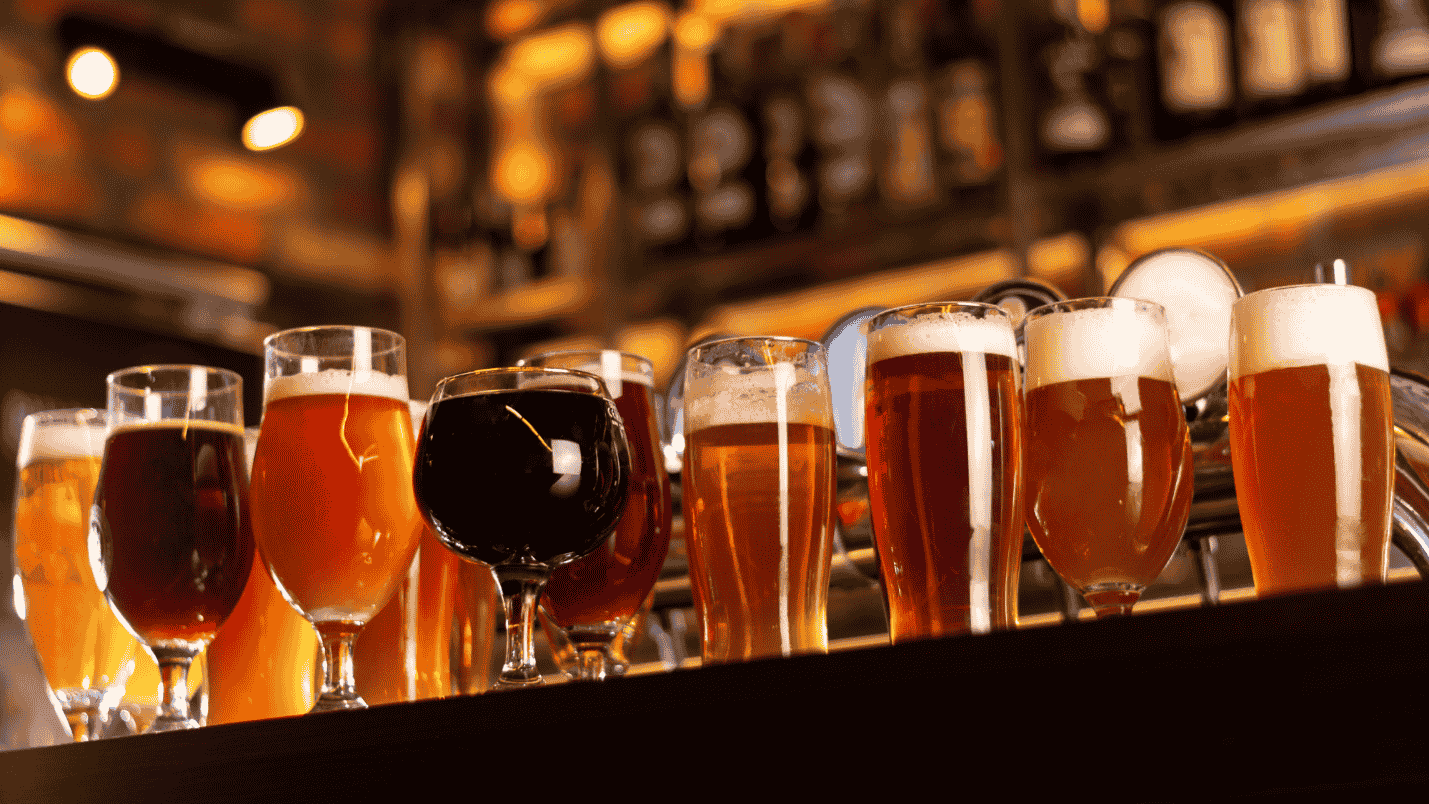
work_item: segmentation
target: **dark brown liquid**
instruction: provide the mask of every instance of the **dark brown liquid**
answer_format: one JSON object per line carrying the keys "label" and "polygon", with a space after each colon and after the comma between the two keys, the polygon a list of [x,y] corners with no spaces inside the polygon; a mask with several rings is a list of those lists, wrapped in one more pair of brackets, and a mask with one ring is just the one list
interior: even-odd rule
{"label": "dark brown liquid", "polygon": [[108,438],[96,497],[94,523],[98,530],[109,599],[114,609],[138,637],[151,646],[167,642],[208,643],[233,610],[247,582],[255,550],[248,519],[248,483],[242,431],[202,424],[175,422],[171,425],[122,428]]}

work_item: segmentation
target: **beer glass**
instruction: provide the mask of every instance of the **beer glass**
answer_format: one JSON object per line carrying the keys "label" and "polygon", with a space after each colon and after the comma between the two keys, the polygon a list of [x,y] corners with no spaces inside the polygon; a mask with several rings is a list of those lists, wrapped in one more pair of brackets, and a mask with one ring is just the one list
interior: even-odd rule
{"label": "beer glass", "polygon": [[553,624],[562,629],[575,652],[576,679],[603,680],[616,661],[611,651],[613,641],[645,601],[657,580],[668,550],[672,517],[670,489],[653,403],[654,367],[647,358],[609,350],[552,352],[527,359],[524,364],[541,367],[580,369],[601,377],[622,419],[630,450],[631,471],[626,509],[612,538],[583,558],[553,570],[541,603]]}
{"label": "beer glass", "polygon": [[112,613],[91,572],[88,551],[89,518],[102,458],[107,425],[104,411],[89,409],[69,409],[30,413],[22,422],[17,460],[18,477],[15,496],[14,539],[15,562],[24,594],[24,618],[44,672],[77,741],[94,737],[99,724],[101,698],[105,687],[115,682],[132,639]]}
{"label": "beer glass", "polygon": [[1383,581],[1387,570],[1395,453],[1387,352],[1374,293],[1364,288],[1345,285],[1304,285],[1269,289],[1245,295],[1233,308],[1230,348],[1230,437],[1236,492],[1257,594],[1269,595],[1324,588],[1346,588]]}
{"label": "beer glass", "polygon": [[693,348],[688,355],[684,391],[685,452],[682,477],[692,591],[701,626],[703,661],[717,663],[827,651],[827,598],[833,533],[835,442],[826,356],[820,343],[790,338],[755,337],[714,341]]}
{"label": "beer glass", "polygon": [[[354,669],[358,692],[367,702],[376,704],[446,697],[452,694],[452,635],[459,558],[441,545],[429,528],[423,526],[420,545],[409,569],[393,596],[364,629],[354,648]],[[419,430],[427,409],[426,401],[408,401],[414,432]],[[482,634],[489,641],[493,633]],[[415,440],[410,447],[415,453]]]}
{"label": "beer glass", "polygon": [[91,559],[97,581],[119,618],[157,660],[164,687],[160,712],[147,731],[181,730],[199,726],[189,710],[187,679],[190,662],[214,638],[235,607],[249,578],[255,548],[249,522],[248,478],[243,439],[242,380],[234,371],[200,366],[137,366],[107,376],[109,428],[92,516]]}
{"label": "beer glass", "polygon": [[1026,520],[1032,535],[1050,565],[1085,598],[1099,616],[1128,614],[1147,585],[1158,577],[1180,541],[1189,513],[1193,474],[1190,439],[1169,359],[1164,313],[1158,304],[1128,298],[1093,298],[1054,303],[1029,311],[1024,323],[1026,352],[1025,441]]}
{"label": "beer glass", "polygon": [[413,436],[407,401],[405,342],[397,333],[365,327],[327,326],[282,331],[266,338],[264,412],[253,464],[253,515],[255,536],[272,577],[288,602],[316,627],[323,647],[325,672],[314,712],[363,708],[367,705],[356,691],[352,658],[356,636],[391,597],[410,566],[423,529],[410,484]]}
{"label": "beer glass", "polygon": [[552,570],[594,551],[613,532],[625,506],[630,468],[629,450],[619,414],[598,376],[573,370],[520,367],[477,371],[446,378],[437,384],[422,431],[412,482],[421,510],[442,543],[462,557],[494,569],[506,611],[507,656],[496,687],[515,688],[543,683],[536,667],[532,641],[535,609]]}
{"label": "beer glass", "polygon": [[[289,605],[275,584],[255,545],[254,565],[237,607],[205,653],[209,694],[207,724],[217,724],[300,715],[309,711],[314,704],[314,684],[318,654],[318,638],[313,626]],[[243,434],[250,467],[260,430],[251,427]]]}
{"label": "beer glass", "polygon": [[1023,534],[1020,370],[1011,316],[996,306],[968,301],[908,306],[884,312],[869,320],[865,413],[870,504],[882,586],[893,642],[1014,626]]}

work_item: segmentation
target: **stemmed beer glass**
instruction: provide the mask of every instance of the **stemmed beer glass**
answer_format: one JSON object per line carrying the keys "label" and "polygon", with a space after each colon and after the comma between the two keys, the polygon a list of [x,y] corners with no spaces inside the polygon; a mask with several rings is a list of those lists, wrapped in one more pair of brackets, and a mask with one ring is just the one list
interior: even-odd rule
{"label": "stemmed beer glass", "polygon": [[625,506],[630,468],[629,450],[619,414],[598,376],[572,370],[519,367],[481,370],[446,378],[437,385],[422,431],[412,483],[422,510],[441,542],[467,560],[480,562],[494,569],[506,610],[507,651],[497,688],[517,688],[541,683],[532,644],[535,609],[552,570],[594,551],[613,532]]}
{"label": "stemmed beer glass", "polygon": [[124,624],[156,658],[163,683],[163,702],[149,732],[189,729],[200,725],[189,711],[187,676],[191,660],[213,639],[238,602],[251,571],[254,549],[248,510],[248,481],[243,437],[242,380],[235,372],[200,365],[141,366],[112,373],[107,379],[110,423],[92,517],[90,559],[97,583]]}
{"label": "stemmed beer glass", "polygon": [[613,642],[627,623],[637,614],[656,582],[668,551],[671,523],[671,496],[653,403],[654,370],[650,361],[640,356],[609,350],[551,352],[526,359],[523,364],[540,367],[580,369],[601,376],[623,421],[630,450],[631,467],[628,502],[614,536],[587,556],[553,570],[541,602],[549,619],[562,630],[575,653],[575,678],[599,681],[614,669]]}
{"label": "stemmed beer glass", "polygon": [[412,563],[423,529],[411,488],[413,434],[407,403],[405,340],[396,333],[367,327],[329,326],[286,330],[265,340],[265,408],[252,468],[254,533],[269,570],[286,600],[316,627],[323,647],[326,671],[314,712],[366,708],[356,689],[352,657],[357,635],[390,598]]}
{"label": "stemmed beer glass", "polygon": [[1104,297],[1052,303],[1029,312],[1023,324],[1027,351],[1025,406],[1026,521],[1047,562],[1102,616],[1129,613],[1145,588],[1161,573],[1177,546],[1188,519],[1193,475],[1191,444],[1170,364],[1164,314],[1160,305],[1135,299]]}

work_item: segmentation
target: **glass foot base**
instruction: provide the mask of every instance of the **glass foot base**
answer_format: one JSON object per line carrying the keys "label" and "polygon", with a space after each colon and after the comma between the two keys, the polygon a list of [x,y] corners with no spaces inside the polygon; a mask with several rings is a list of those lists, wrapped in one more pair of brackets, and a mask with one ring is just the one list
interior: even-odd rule
{"label": "glass foot base", "polygon": [[313,713],[339,711],[359,710],[368,708],[368,704],[359,696],[344,697],[335,695],[320,695],[311,712]]}
{"label": "glass foot base", "polygon": [[149,734],[176,731],[182,731],[200,728],[200,724],[197,720],[190,718],[173,718],[160,716],[156,718],[144,733]]}
{"label": "glass foot base", "polygon": [[1140,597],[1144,587],[1131,584],[1097,584],[1082,590],[1083,597],[1094,610],[1098,618],[1110,616],[1120,616],[1130,614],[1134,605]]}

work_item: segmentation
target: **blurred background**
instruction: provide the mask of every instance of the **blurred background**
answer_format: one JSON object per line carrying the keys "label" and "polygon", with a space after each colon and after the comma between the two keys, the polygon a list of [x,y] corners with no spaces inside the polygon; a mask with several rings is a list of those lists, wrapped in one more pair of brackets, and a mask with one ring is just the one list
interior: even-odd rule
{"label": "blurred background", "polygon": [[142,362],[198,362],[235,368],[248,379],[247,419],[258,422],[262,337],[280,328],[326,322],[391,327],[408,337],[412,396],[425,398],[439,377],[558,347],[612,346],[649,356],[663,387],[688,342],[711,333],[819,336],[850,309],[966,297],[999,280],[1032,276],[1074,296],[1102,293],[1135,257],[1163,246],[1198,246],[1225,260],[1247,290],[1308,279],[1315,263],[1343,257],[1378,295],[1395,364],[1413,369],[1428,365],[1429,18],[1422,0],[644,0],[403,0],[0,0],[0,488],[11,488],[19,422],[35,409],[102,404],[106,372]]}

